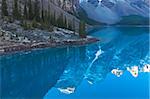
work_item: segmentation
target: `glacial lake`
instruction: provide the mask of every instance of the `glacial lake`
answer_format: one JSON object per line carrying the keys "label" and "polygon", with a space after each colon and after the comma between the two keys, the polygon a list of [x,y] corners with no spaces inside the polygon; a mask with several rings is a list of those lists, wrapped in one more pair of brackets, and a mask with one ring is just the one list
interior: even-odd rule
{"label": "glacial lake", "polygon": [[27,52],[20,52],[15,54],[0,56],[1,80],[0,78],[1,90],[1,99],[37,99],[41,98],[46,99],[149,99],[150,95],[150,83],[150,72],[149,74],[150,66],[149,38],[149,32],[148,27],[108,27],[98,28],[98,27],[93,30],[89,31],[89,35],[91,35],[100,39],[100,41],[95,43],[82,46],[71,46],[59,48],[52,48],[40,50],[35,50]]}

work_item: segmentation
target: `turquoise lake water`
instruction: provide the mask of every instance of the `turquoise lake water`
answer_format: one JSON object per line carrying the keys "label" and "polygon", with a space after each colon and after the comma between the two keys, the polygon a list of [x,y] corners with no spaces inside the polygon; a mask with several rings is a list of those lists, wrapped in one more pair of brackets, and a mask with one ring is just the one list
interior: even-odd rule
{"label": "turquoise lake water", "polygon": [[39,98],[50,99],[109,99],[149,99],[150,89],[149,91],[150,84],[149,86],[150,77],[149,68],[150,64],[149,41],[149,32],[148,27],[110,27],[98,28],[98,27],[93,30],[89,31],[89,35],[91,35],[100,39],[100,41],[96,43],[90,44],[83,46],[71,46],[60,48],[54,48],[39,50],[35,50],[27,52],[21,52],[14,54],[4,56],[0,56],[1,80],[1,99],[12,98],[18,98],[16,99],[24,98],[26,99],[31,98],[35,99]]}

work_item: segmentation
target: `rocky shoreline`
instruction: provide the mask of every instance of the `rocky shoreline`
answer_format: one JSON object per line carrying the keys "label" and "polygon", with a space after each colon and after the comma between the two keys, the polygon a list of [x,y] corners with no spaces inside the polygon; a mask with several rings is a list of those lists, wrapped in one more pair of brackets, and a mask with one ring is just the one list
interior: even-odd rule
{"label": "rocky shoreline", "polygon": [[7,54],[22,51],[29,51],[35,49],[44,48],[61,47],[65,46],[82,45],[87,44],[99,41],[99,40],[90,36],[88,36],[85,38],[80,38],[78,34],[72,31],[56,27],[53,27],[53,31],[44,30],[36,29],[38,28],[28,30],[22,29],[24,28],[19,25],[19,22],[9,23],[5,21],[6,22],[0,22],[1,23],[0,28],[0,55],[3,55]]}
{"label": "rocky shoreline", "polygon": [[29,51],[35,49],[41,48],[45,48],[60,47],[67,46],[72,45],[70,46],[77,45],[83,45],[93,43],[99,41],[98,39],[94,38],[85,38],[87,39],[74,40],[70,41],[56,42],[51,43],[53,42],[43,42],[31,44],[18,44],[10,46],[8,46],[0,47],[0,55],[5,55],[11,53],[22,51]]}

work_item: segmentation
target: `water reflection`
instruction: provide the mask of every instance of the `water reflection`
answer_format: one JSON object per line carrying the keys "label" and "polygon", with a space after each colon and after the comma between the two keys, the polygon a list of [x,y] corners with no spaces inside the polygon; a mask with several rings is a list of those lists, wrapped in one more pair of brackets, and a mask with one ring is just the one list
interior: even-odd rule
{"label": "water reflection", "polygon": [[[129,71],[133,77],[137,77],[140,72],[145,72],[141,70],[143,70],[145,67],[145,71],[150,72],[150,68],[149,63],[150,65],[149,58],[149,42],[148,29],[146,28],[131,28],[127,27],[121,28],[114,28],[110,27],[112,28],[106,28],[92,34],[93,35],[100,38],[102,42],[99,42],[95,44],[86,46],[84,54],[86,50],[86,61],[78,58],[76,59],[79,59],[77,62],[72,62],[72,59],[70,59],[71,64],[70,62],[67,67],[64,73],[62,74],[60,79],[55,86],[57,88],[62,92],[66,93],[67,94],[73,93],[78,86],[82,83],[83,79],[86,79],[90,84],[94,84],[102,81],[106,78],[107,74],[111,72],[117,76],[120,77],[125,71]],[[137,32],[137,36],[136,33],[134,33]],[[78,54],[75,55],[78,56]]]}
{"label": "water reflection", "polygon": [[70,94],[76,92],[76,90],[82,83],[84,79],[91,84],[96,84],[105,80],[107,75],[111,73],[121,78],[125,71],[129,71],[133,77],[137,77],[139,73],[144,72],[150,72],[150,68],[149,42],[149,34],[148,28],[130,28],[126,27],[122,28],[118,28],[108,27],[95,32],[90,34],[100,38],[101,40],[100,42],[90,45],[73,47],[57,48],[34,51],[27,53],[20,53],[12,55],[4,56],[0,57],[2,76],[2,97],[6,98],[15,97],[22,98],[20,97],[29,98],[39,98],[43,97],[46,93],[51,91],[51,88],[55,88],[62,92],[66,94]]}
{"label": "water reflection", "polygon": [[[111,28],[105,28],[102,30],[93,33],[93,35],[100,38],[103,42],[96,44],[96,45],[101,47],[101,49],[103,52],[99,57],[92,65],[93,65],[90,70],[87,77],[86,78],[90,83],[94,83],[102,80],[106,77],[107,73],[111,72],[113,68],[114,69],[118,69],[119,68],[125,71],[126,70],[133,66],[139,66],[139,68],[141,68],[146,65],[150,63],[149,54],[149,36],[148,32],[149,32],[147,28],[131,28],[127,27],[115,28],[109,27]],[[91,45],[93,46],[88,46],[87,49],[89,49],[89,52],[94,49],[95,45]],[[122,74],[120,70],[119,73],[120,71],[119,75]],[[134,34],[138,33],[137,34],[137,35]],[[132,69],[130,70],[135,70],[133,69]],[[90,54],[89,55],[90,57]]]}
{"label": "water reflection", "polygon": [[58,49],[60,50],[54,49],[49,49],[51,50],[39,51],[34,51],[30,53],[24,54],[26,53],[17,54],[4,57],[6,56],[4,56],[0,58],[1,60],[1,68],[2,74],[1,72],[2,82],[2,86],[1,84],[2,90],[1,97],[4,98],[19,98],[17,99],[24,98],[39,98],[44,96],[46,92],[54,86],[57,82],[57,81],[64,70],[66,65],[67,65],[67,61],[66,60],[68,59],[67,54],[67,50],[65,49]]}

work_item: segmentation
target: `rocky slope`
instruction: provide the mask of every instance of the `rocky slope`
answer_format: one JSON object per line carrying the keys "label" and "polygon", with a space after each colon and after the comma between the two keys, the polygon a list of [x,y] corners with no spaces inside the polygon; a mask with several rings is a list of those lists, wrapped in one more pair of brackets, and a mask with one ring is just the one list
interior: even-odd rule
{"label": "rocky slope", "polygon": [[30,29],[27,30],[23,28],[20,24],[20,21],[16,21],[12,23],[8,23],[10,22],[0,20],[0,25],[1,23],[0,30],[0,55],[12,53],[12,52],[25,51],[34,49],[39,48],[56,47],[60,47],[70,45],[81,45],[90,43],[94,42],[99,41],[98,39],[88,36],[85,38],[80,38],[78,33],[76,32],[61,28],[55,27],[54,26],[52,31],[44,30],[42,30],[38,28]]}

